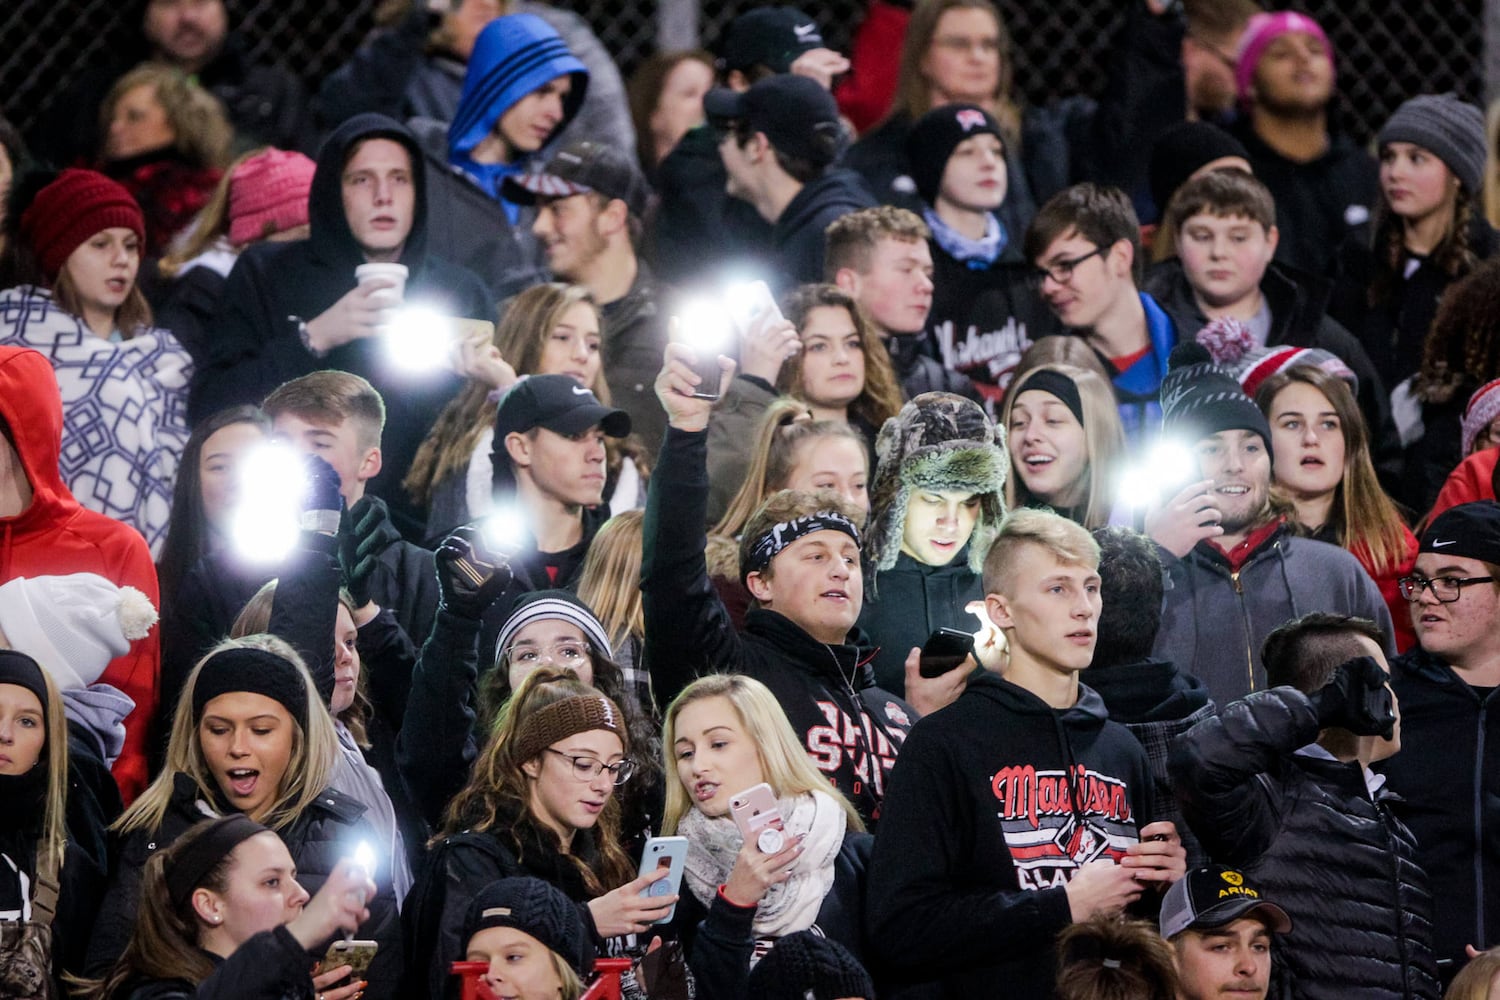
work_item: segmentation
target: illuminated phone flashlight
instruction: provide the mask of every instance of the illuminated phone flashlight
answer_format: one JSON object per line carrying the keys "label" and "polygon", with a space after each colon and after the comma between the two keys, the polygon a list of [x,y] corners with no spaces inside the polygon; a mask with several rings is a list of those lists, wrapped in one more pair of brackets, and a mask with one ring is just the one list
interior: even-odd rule
{"label": "illuminated phone flashlight", "polygon": [[1161,503],[1198,475],[1199,468],[1196,456],[1186,444],[1172,439],[1162,439],[1154,444],[1143,461],[1128,466],[1121,472],[1118,482],[1118,498],[1123,505],[1134,510],[1142,510]]}
{"label": "illuminated phone flashlight", "polygon": [[367,874],[372,874],[375,869],[376,859],[374,851],[368,842],[362,840],[357,845],[351,857],[352,862]]}
{"label": "illuminated phone flashlight", "polygon": [[527,544],[530,533],[525,518],[518,508],[506,506],[496,509],[482,520],[480,528],[485,547],[492,552],[511,552],[524,548]]}
{"label": "illuminated phone flashlight", "polygon": [[301,514],[308,487],[304,457],[289,445],[281,442],[268,442],[249,450],[236,471],[237,487],[236,504],[230,520],[230,537],[236,554],[245,562],[258,565],[273,565],[282,562],[296,547],[301,529]]}
{"label": "illuminated phone flashlight", "polygon": [[428,374],[448,367],[455,340],[455,325],[452,319],[432,308],[410,305],[393,311],[389,322],[380,329],[388,360],[401,371],[414,374]]}
{"label": "illuminated phone flashlight", "polygon": [[732,345],[734,328],[730,310],[722,303],[706,298],[695,298],[686,302],[676,315],[675,331],[679,341],[693,348],[700,362],[707,362],[728,351]]}

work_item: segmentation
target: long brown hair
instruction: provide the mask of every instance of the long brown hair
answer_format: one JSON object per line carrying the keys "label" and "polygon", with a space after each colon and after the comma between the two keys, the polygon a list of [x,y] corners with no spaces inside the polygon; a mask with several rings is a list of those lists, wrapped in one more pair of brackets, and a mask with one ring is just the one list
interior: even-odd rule
{"label": "long brown hair", "polygon": [[803,401],[782,396],[772,402],[759,420],[744,480],[729,504],[725,513],[709,534],[733,539],[739,535],[750,517],[769,495],[787,487],[793,471],[806,445],[825,437],[845,437],[857,443],[868,461],[868,444],[858,431],[846,423],[814,420]]}
{"label": "long brown hair", "polygon": [[1006,132],[1005,143],[1007,149],[1015,148],[1020,139],[1021,112],[1012,96],[1014,68],[1012,42],[1000,12],[991,0],[918,0],[913,7],[900,58],[897,86],[891,107],[891,117],[904,116],[913,122],[932,109],[932,88],[924,73],[922,65],[934,41],[940,19],[949,10],[974,9],[986,11],[992,15],[998,30],[999,44],[999,63],[998,84],[989,109]]}
{"label": "long brown hair", "polygon": [[626,85],[627,98],[636,137],[638,160],[643,170],[649,173],[657,166],[650,121],[657,109],[667,81],[678,66],[687,61],[696,61],[707,67],[712,74],[716,69],[713,54],[700,49],[688,49],[669,52],[657,52],[641,63],[631,75]]}
{"label": "long brown hair", "polygon": [[541,666],[526,677],[505,706],[490,737],[473,766],[468,783],[449,803],[441,831],[431,843],[465,830],[479,832],[496,830],[510,817],[507,831],[518,846],[530,841],[518,832],[521,825],[529,825],[538,836],[548,841],[576,868],[589,892],[596,897],[624,884],[634,876],[630,860],[620,846],[621,809],[617,794],[610,796],[592,833],[600,853],[600,871],[594,871],[573,852],[565,851],[557,835],[531,812],[531,780],[522,767],[531,761],[519,759],[515,751],[521,723],[535,712],[551,704],[573,697],[601,694],[568,670]]}
{"label": "long brown hair", "polygon": [[[1405,236],[1405,220],[1393,212],[1383,192],[1376,208],[1376,222],[1372,239],[1375,263],[1374,272],[1368,291],[1368,301],[1373,306],[1391,299],[1404,282]],[[1451,218],[1443,236],[1427,257],[1430,262],[1451,280],[1459,279],[1474,270],[1479,260],[1470,244],[1470,230],[1476,214],[1475,197],[1460,184],[1456,191]]]}
{"label": "long brown hair", "polygon": [[[798,287],[784,297],[780,307],[784,316],[801,332],[813,310],[820,308],[842,308],[849,314],[860,341],[865,360],[864,385],[858,397],[847,408],[850,416],[856,416],[877,430],[899,412],[903,402],[900,388],[887,350],[852,297],[834,284],[811,284]],[[800,396],[805,350],[797,353],[784,363],[777,380],[778,391],[795,397]]]}
{"label": "long brown hair", "polygon": [[[114,317],[115,327],[126,341],[132,339],[138,334],[149,331],[154,321],[153,313],[140,288],[140,270],[137,274],[125,299],[115,310]],[[59,307],[82,321],[84,317],[83,305],[65,263],[51,284],[51,292]],[[142,260],[144,263],[144,248],[142,248]]]}
{"label": "long brown hair", "polygon": [[[466,467],[485,431],[493,425],[494,405],[488,401],[489,387],[473,379],[446,406],[422,443],[402,484],[410,496],[420,504],[428,503],[436,486],[453,472]],[[599,309],[590,292],[582,286],[548,282],[526,289],[509,300],[491,341],[518,375],[535,374],[548,338],[568,309],[581,302]],[[590,388],[605,406],[611,402],[602,367]]]}
{"label": "long brown hair", "polygon": [[[144,866],[134,928],[123,952],[102,980],[79,981],[81,1000],[106,1000],[118,992],[123,995],[126,984],[139,980],[167,981],[178,980],[198,985],[212,974],[216,966],[198,946],[199,918],[190,898],[179,905],[171,901],[164,870],[223,820],[213,820],[199,823],[181,835],[171,847],[153,853]],[[224,895],[235,863],[232,850],[201,878],[193,888],[203,888]]]}
{"label": "long brown hair", "polygon": [[1329,525],[1340,546],[1368,557],[1373,565],[1384,569],[1399,567],[1406,555],[1404,523],[1394,503],[1380,486],[1371,460],[1368,430],[1352,390],[1343,379],[1312,365],[1298,365],[1269,376],[1257,389],[1255,401],[1267,418],[1271,419],[1276,395],[1293,383],[1305,384],[1319,391],[1327,400],[1338,417],[1344,444],[1344,465],[1330,513]]}
{"label": "long brown hair", "polygon": [[1500,374],[1500,259],[1489,259],[1447,288],[1439,302],[1436,314],[1424,342],[1422,364],[1414,383],[1416,394],[1423,402],[1446,403],[1469,392]]}

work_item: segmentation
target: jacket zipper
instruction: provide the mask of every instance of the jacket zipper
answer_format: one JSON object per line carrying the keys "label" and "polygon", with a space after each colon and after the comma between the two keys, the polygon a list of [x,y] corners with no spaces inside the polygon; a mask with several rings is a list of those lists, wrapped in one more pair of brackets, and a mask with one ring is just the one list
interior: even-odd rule
{"label": "jacket zipper", "polygon": [[[1473,800],[1475,849],[1476,925],[1476,941],[1485,941],[1485,908],[1486,904],[1484,872],[1484,838],[1482,780],[1484,769],[1481,765],[1474,768]],[[1479,704],[1476,761],[1482,763],[1485,759],[1488,697]]]}
{"label": "jacket zipper", "polygon": [[1247,673],[1248,690],[1252,692],[1256,690],[1253,662],[1253,656],[1250,643],[1251,628],[1247,610],[1243,600],[1243,587],[1240,577],[1240,570],[1234,570],[1229,574],[1240,608],[1245,631],[1245,653]]}
{"label": "jacket zipper", "polygon": [[1391,859],[1391,867],[1395,893],[1395,926],[1401,961],[1404,995],[1412,996],[1411,978],[1412,974],[1407,936],[1403,923],[1403,916],[1406,910],[1402,899],[1400,867],[1401,862],[1400,847],[1389,825],[1392,820],[1390,812],[1371,796],[1371,800],[1381,824],[1387,844],[1388,853]]}

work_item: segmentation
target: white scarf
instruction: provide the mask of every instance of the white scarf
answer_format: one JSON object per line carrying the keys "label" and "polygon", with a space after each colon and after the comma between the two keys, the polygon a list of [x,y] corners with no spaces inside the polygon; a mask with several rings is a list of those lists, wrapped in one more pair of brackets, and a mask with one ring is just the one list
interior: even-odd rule
{"label": "white scarf", "polygon": [[[842,846],[847,824],[846,813],[832,796],[820,790],[792,798],[779,800],[788,839],[805,834],[803,854],[793,863],[789,879],[770,888],[759,904],[753,923],[757,957],[777,938],[813,927],[823,900],[834,882],[834,862]],[[706,907],[711,905],[719,887],[727,881],[744,840],[731,817],[709,818],[694,807],[682,820],[678,832],[690,840],[684,875],[694,896]]]}

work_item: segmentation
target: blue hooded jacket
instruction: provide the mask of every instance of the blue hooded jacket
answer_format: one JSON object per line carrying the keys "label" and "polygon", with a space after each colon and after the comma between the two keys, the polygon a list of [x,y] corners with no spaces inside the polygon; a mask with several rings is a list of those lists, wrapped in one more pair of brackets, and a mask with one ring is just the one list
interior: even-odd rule
{"label": "blue hooded jacket", "polygon": [[530,14],[514,14],[495,19],[480,33],[469,61],[461,98],[448,132],[449,162],[472,178],[477,184],[504,206],[512,222],[516,222],[516,207],[503,201],[499,193],[504,178],[524,171],[529,156],[522,156],[508,164],[480,164],[472,160],[470,152],[492,132],[497,121],[525,96],[561,76],[572,76],[572,88],[564,100],[564,117],[553,134],[560,133],[579,111],[590,79],[585,65],[571,53],[555,30],[540,17]]}

